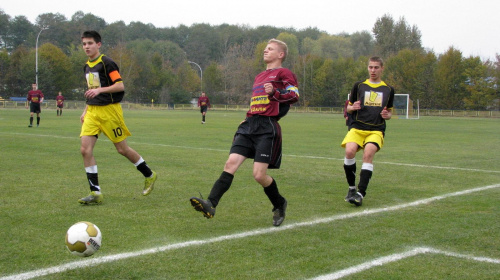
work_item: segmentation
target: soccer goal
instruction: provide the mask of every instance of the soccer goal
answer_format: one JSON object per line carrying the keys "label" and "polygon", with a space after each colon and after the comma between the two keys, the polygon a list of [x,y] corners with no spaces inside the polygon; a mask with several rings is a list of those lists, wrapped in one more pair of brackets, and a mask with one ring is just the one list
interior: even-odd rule
{"label": "soccer goal", "polygon": [[405,119],[419,119],[420,115],[419,110],[419,100],[417,99],[415,104],[408,94],[395,94],[394,99],[393,105],[394,105],[393,115],[398,118]]}

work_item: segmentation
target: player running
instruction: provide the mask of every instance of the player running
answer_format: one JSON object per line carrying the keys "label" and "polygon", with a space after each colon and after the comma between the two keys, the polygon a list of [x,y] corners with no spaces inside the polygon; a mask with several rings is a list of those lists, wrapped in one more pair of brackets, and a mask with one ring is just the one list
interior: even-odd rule
{"label": "player running", "polygon": [[273,206],[273,226],[280,226],[284,220],[288,201],[279,193],[276,181],[266,173],[268,169],[276,169],[280,167],[282,151],[282,139],[281,128],[278,121],[287,114],[291,104],[297,102],[299,98],[299,93],[295,74],[281,66],[287,55],[287,46],[284,42],[271,38],[264,51],[263,59],[268,68],[255,77],[251,99],[250,108],[246,115],[246,119],[240,124],[234,137],[229,157],[225,164],[223,172],[213,186],[207,200],[196,197],[189,198],[194,209],[201,212],[207,218],[214,218],[215,210],[225,192],[230,188],[235,173],[247,158],[254,158],[253,173],[254,179],[262,186],[265,193]]}
{"label": "player running", "polygon": [[[361,207],[363,199],[366,195],[366,191],[373,172],[373,161],[375,154],[383,147],[386,124],[386,120],[391,119],[393,106],[394,93],[394,88],[388,85],[381,79],[384,68],[383,61],[380,57],[370,57],[368,65],[368,70],[370,78],[362,82],[356,82],[349,96],[349,103],[346,109],[347,113],[350,114],[349,130],[341,145],[345,150],[344,168],[349,189],[345,201]],[[361,168],[359,184],[357,190],[355,185],[356,177],[356,163],[355,154],[363,148],[363,163]]]}
{"label": "player running", "polygon": [[82,204],[101,203],[103,198],[99,184],[97,164],[93,154],[94,147],[101,132],[105,134],[113,143],[118,153],[126,157],[145,176],[145,184],[142,194],[147,195],[152,191],[157,177],[156,172],[152,171],[141,156],[127,144],[126,138],[131,135],[124,121],[122,109],[120,102],[124,95],[124,85],[118,67],[114,61],[105,55],[100,54],[101,40],[100,34],[95,31],[85,31],[82,36],[83,49],[90,60],[83,66],[88,88],[84,95],[87,100],[87,104],[81,116],[81,152],[91,192],[88,196],[77,200]]}

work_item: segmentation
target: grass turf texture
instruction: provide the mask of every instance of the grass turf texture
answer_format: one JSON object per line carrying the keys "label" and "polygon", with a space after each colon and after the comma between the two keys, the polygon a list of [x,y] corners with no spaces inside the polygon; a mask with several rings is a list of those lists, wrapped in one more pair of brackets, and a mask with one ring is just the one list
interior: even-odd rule
{"label": "grass turf texture", "polygon": [[[0,217],[0,277],[96,258],[196,240],[203,240],[272,227],[272,207],[261,188],[252,178],[252,161],[247,161],[237,172],[231,188],[222,199],[214,218],[208,221],[192,208],[188,199],[201,193],[206,197],[223,168],[236,127],[244,117],[245,112],[208,111],[206,124],[202,125],[199,111],[125,111],[125,120],[133,135],[127,140],[159,175],[151,196],[142,197],[143,178],[131,163],[118,154],[109,140],[102,134],[94,150],[99,169],[99,179],[104,195],[104,203],[98,206],[80,206],[76,200],[89,192],[79,148],[80,110],[64,110],[63,117],[57,117],[54,110],[43,110],[40,127],[28,128],[29,114],[27,110],[0,109],[1,176]],[[190,246],[47,275],[40,279],[195,279],[305,279],[331,273],[389,255],[404,252],[416,247],[427,247],[468,255],[500,259],[500,187],[445,199],[398,210],[350,217],[333,221],[222,241]],[[446,194],[500,183],[500,123],[498,119],[427,117],[416,120],[389,120],[384,148],[376,155],[374,172],[363,207],[357,208],[343,201],[347,188],[343,167],[344,150],[339,146],[346,132],[345,122],[341,115],[291,113],[280,122],[283,130],[283,155],[282,169],[269,172],[288,201],[287,217],[282,226],[398,205]],[[500,278],[500,265],[435,254],[423,254],[352,274],[347,279],[496,279]],[[90,221],[99,226],[103,235],[102,248],[93,256],[85,260],[68,253],[64,243],[65,231],[77,221]],[[358,177],[362,153],[357,153]]]}

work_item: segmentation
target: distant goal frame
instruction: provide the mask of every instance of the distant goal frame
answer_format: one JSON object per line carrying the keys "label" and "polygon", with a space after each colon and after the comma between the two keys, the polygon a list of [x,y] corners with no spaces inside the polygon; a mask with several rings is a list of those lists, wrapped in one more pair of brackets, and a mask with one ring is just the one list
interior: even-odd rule
{"label": "distant goal frame", "polygon": [[413,101],[410,97],[410,94],[395,94],[395,100],[397,96],[398,97],[402,97],[406,99],[406,103],[402,109],[401,107],[397,108],[395,103],[393,109],[393,117],[399,118],[402,119],[419,119],[420,117],[419,101],[417,98],[416,103],[416,107],[413,106]]}

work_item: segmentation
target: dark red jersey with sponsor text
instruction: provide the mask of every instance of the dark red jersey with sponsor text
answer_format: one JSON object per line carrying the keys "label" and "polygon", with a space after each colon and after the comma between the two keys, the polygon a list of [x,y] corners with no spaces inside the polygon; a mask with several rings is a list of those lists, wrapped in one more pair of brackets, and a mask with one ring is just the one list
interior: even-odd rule
{"label": "dark red jersey with sponsor text", "polygon": [[36,90],[34,91],[32,90],[28,92],[28,95],[27,100],[33,103],[40,103],[42,98],[44,98],[44,96],[41,90]]}
{"label": "dark red jersey with sponsor text", "polygon": [[[253,86],[250,107],[249,111],[247,113],[247,117],[251,117],[257,115],[276,117],[279,119],[287,113],[291,104],[296,103],[299,99],[299,93],[297,80],[295,74],[286,68],[276,68],[266,70],[257,75],[255,78]],[[267,83],[272,83],[275,92],[269,95],[265,92],[264,85]]]}

